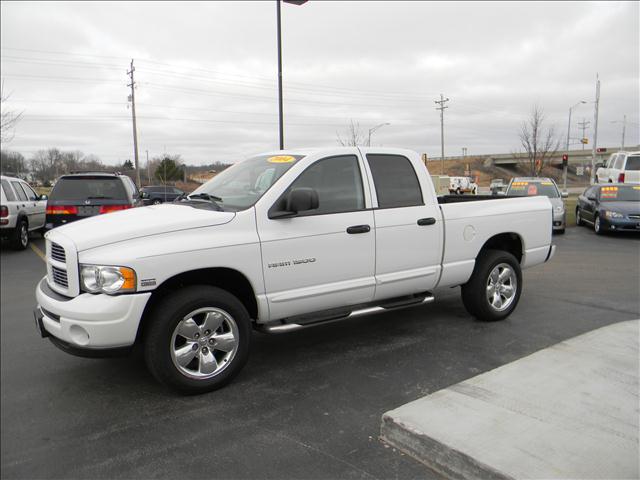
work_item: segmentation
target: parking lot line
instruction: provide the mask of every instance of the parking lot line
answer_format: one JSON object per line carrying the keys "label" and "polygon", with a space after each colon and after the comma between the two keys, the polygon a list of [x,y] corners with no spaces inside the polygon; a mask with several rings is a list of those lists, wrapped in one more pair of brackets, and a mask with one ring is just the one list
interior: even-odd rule
{"label": "parking lot line", "polygon": [[42,251],[41,249],[40,249],[32,243],[31,242],[30,246],[33,251],[46,263],[46,259],[45,255]]}

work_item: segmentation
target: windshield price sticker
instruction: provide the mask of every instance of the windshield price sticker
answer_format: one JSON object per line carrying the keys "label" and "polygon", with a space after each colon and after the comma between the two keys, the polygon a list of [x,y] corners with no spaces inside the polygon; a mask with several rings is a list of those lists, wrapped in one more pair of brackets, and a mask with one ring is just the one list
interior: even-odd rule
{"label": "windshield price sticker", "polygon": [[517,189],[525,189],[523,188],[530,184],[527,182],[513,182],[512,184],[512,188]]}
{"label": "windshield price sticker", "polygon": [[296,161],[295,157],[286,155],[281,155],[279,156],[273,156],[268,158],[267,161],[270,163],[291,163]]}
{"label": "windshield price sticker", "polygon": [[616,198],[618,194],[618,187],[617,187],[611,186],[613,187],[602,187],[601,190],[601,198]]}
{"label": "windshield price sticker", "polygon": [[538,189],[536,185],[534,184],[532,184],[528,186],[528,195],[537,195]]}

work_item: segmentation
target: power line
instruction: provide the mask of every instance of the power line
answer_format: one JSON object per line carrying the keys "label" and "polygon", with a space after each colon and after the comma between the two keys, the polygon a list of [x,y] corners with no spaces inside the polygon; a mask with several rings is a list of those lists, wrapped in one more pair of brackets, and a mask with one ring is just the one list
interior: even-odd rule
{"label": "power line", "polygon": [[440,106],[435,109],[440,110],[441,130],[441,149],[442,171],[443,176],[445,172],[444,161],[445,156],[444,147],[444,110],[449,107],[444,104],[449,101],[449,97],[445,99],[442,93],[440,95],[440,100],[433,101]]}

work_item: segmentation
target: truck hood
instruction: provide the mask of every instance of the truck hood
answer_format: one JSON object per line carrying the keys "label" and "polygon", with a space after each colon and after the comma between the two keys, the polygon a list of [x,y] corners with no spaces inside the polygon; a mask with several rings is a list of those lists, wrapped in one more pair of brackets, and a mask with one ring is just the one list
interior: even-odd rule
{"label": "truck hood", "polygon": [[93,248],[137,238],[173,232],[182,230],[219,225],[230,222],[234,218],[235,213],[196,208],[188,205],[162,204],[158,205],[142,207],[91,217],[59,227],[47,234],[53,237],[58,234],[68,237],[75,245],[79,252]]}

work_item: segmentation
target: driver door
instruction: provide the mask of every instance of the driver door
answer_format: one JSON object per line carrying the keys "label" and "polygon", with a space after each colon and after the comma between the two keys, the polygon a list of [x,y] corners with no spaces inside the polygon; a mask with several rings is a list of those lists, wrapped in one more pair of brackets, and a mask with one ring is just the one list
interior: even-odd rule
{"label": "driver door", "polygon": [[373,297],[375,285],[375,236],[373,212],[366,207],[361,161],[356,154],[329,157],[318,160],[308,166],[283,193],[275,205],[285,199],[291,190],[299,188],[312,188],[318,193],[318,208],[304,212],[290,218],[269,218],[264,211],[258,215],[258,232],[261,243],[265,287],[271,320],[279,319],[338,307],[370,302]]}

